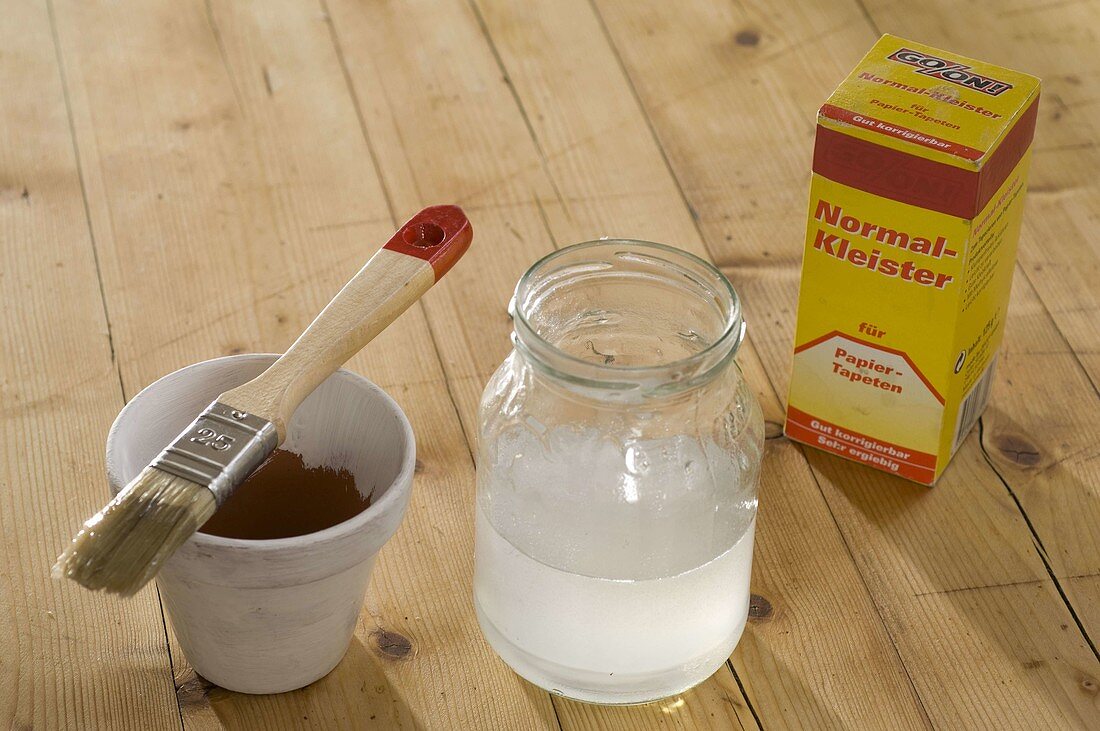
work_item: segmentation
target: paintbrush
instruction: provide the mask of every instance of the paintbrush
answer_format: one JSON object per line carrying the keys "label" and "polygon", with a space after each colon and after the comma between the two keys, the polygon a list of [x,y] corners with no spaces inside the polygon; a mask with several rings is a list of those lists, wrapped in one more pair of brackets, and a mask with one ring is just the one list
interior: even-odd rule
{"label": "paintbrush", "polygon": [[286,425],[300,403],[319,385],[425,293],[466,252],[472,237],[472,226],[458,206],[436,206],[422,210],[400,228],[390,241],[349,281],[283,355],[264,372],[247,383],[223,393],[104,508],[86,522],[55,563],[53,574],[70,578],[90,589],[131,596],[149,581],[172,554],[213,515],[235,489],[286,437]]}

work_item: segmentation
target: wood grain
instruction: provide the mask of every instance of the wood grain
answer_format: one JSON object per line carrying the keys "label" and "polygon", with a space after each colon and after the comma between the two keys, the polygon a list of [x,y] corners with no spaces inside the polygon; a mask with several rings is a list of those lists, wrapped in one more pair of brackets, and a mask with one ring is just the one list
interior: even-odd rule
{"label": "wood grain", "polygon": [[421,297],[435,283],[435,274],[428,261],[381,248],[341,289],[278,360],[259,376],[219,396],[217,402],[260,416],[274,424],[281,442],[286,436],[286,426],[301,403],[324,379],[331,375]]}
{"label": "wood grain", "polygon": [[[882,720],[881,710],[867,700],[882,695],[898,699],[889,723],[898,727],[923,725],[923,717],[914,693],[813,480],[797,450],[772,439],[762,473],[760,519],[752,589],[771,603],[773,615],[751,626],[733,660],[756,712],[776,726],[783,707],[791,725],[868,724]],[[550,221],[557,240],[568,242],[595,231],[655,238],[707,257],[703,242],[639,106],[591,7],[584,2],[518,6],[487,0],[478,3],[491,38],[547,162],[548,172],[569,204],[568,215]],[[777,425],[782,411],[754,349],[755,336],[750,322],[750,338],[740,360],[750,383],[756,384],[768,420]],[[790,682],[792,677],[806,677],[817,672],[830,681],[816,686]],[[571,72],[580,58],[594,69],[582,76]],[[593,713],[574,704],[568,714],[583,718]],[[812,625],[819,634],[811,638],[802,633]],[[835,699],[822,704],[821,696]]]}
{"label": "wood grain", "polygon": [[[87,4],[72,0],[16,1],[0,30],[0,78],[8,103],[0,113],[0,357],[0,721],[16,727],[379,728],[1098,728],[1099,544],[1095,413],[1099,396],[1097,192],[1095,1],[1040,4],[1011,0],[963,8],[946,0],[911,5],[878,1],[571,0],[372,3],[358,0],[194,0]],[[712,256],[745,297],[750,340],[739,359],[776,436],[789,365],[814,111],[883,29],[1040,75],[1045,84],[1018,268],[993,404],[939,485],[929,492],[774,437],[767,442],[753,579],[754,615],[730,667],[680,698],[639,708],[598,708],[552,698],[513,675],[480,638],[469,597],[472,563],[473,437],[481,385],[509,350],[506,300],[531,261],[557,246],[608,234],[653,239]],[[466,260],[350,363],[396,397],[417,431],[421,465],[406,523],[382,552],[355,638],[342,665],[318,684],[281,696],[244,696],[213,687],[190,671],[148,590],[126,605],[49,582],[45,572],[58,546],[102,498],[102,436],[123,399],[168,371],[207,357],[251,350],[282,351],[403,218],[429,203],[463,204],[478,234]]]}
{"label": "wood grain", "polygon": [[[1020,262],[993,405],[983,420],[982,445],[992,464],[1022,506],[1056,578],[1100,575],[1100,453],[1097,414],[1100,409],[1100,343],[1095,315],[1100,304],[1094,284],[1100,265],[1092,221],[1100,219],[1100,186],[1092,173],[1100,166],[1100,151],[1095,143],[1100,127],[1088,108],[1096,99],[1081,83],[1100,69],[1085,18],[1089,12],[1096,18],[1096,4],[1054,5],[1039,13],[1031,3],[1007,2],[995,12],[978,14],[966,32],[955,26],[933,27],[925,13],[909,12],[890,4],[869,2],[869,20],[920,37],[935,32],[940,42],[967,54],[1027,70],[1043,79],[1041,114],[1035,137],[1029,196],[1018,256]],[[1086,619],[1082,623],[1094,646],[1100,636],[1100,625]],[[1067,592],[1075,609],[1084,610],[1086,605]],[[996,38],[1012,38],[1010,45],[992,41]],[[1043,394],[1039,397],[1020,398],[1020,394]],[[939,13],[945,5],[932,3]]]}
{"label": "wood grain", "polygon": [[[493,53],[473,12],[462,6],[442,7],[429,3],[407,5],[398,13],[386,7],[334,2],[331,7],[339,41],[346,54],[350,75],[360,99],[387,100],[386,108],[364,110],[368,133],[378,147],[384,181],[399,211],[414,209],[429,199],[460,200],[487,246],[470,248],[465,267],[456,268],[438,287],[446,297],[425,303],[450,381],[468,379],[481,384],[507,354],[511,326],[504,309],[512,289],[525,266],[551,250],[558,234],[546,219],[575,216],[557,181],[547,173],[537,138],[532,137]],[[683,697],[695,718],[721,729],[743,714],[742,723],[755,724],[726,667],[701,687]],[[555,697],[554,702],[562,728],[584,727],[593,719],[612,728],[638,728],[668,722],[667,705],[593,710]],[[404,38],[417,37],[414,53],[448,62],[429,66],[414,64],[389,70],[385,76],[372,73],[390,57],[402,52]],[[468,435],[473,435],[479,386],[454,392]],[[453,149],[459,156],[452,168],[440,169],[432,163]],[[388,178],[387,170],[411,171],[411,178]],[[407,88],[425,89],[421,96],[402,93]],[[435,172],[424,181],[416,176],[423,169]],[[500,147],[510,151],[505,158],[493,154]],[[471,82],[492,77],[492,85]],[[507,258],[500,243],[507,242]]]}
{"label": "wood grain", "polygon": [[104,475],[103,438],[122,401],[96,270],[95,257],[83,206],[79,171],[71,137],[62,80],[58,70],[48,8],[39,2],[16,2],[5,5],[5,22],[0,27],[0,79],[6,103],[0,118],[0,334],[0,724],[7,728],[170,728],[179,724],[155,592],[148,588],[129,602],[81,590],[75,583],[52,581],[49,566],[80,524],[109,498]]}
{"label": "wood grain", "polygon": [[[72,65],[77,139],[88,140],[86,168],[96,169],[102,186],[89,192],[110,301],[120,300],[113,316],[125,381],[141,384],[188,361],[233,350],[281,350],[394,229],[322,12],[296,3],[241,4],[163,3],[135,7],[70,4],[58,9],[60,36]],[[407,663],[380,662],[367,691],[383,690],[368,708],[404,707],[422,724],[437,718],[468,727],[532,727],[553,725],[551,706],[545,693],[530,694],[480,640],[468,594],[472,569],[472,465],[419,307],[410,311],[350,364],[389,389],[414,421],[423,464],[408,519],[380,556],[358,641],[369,648],[371,632],[381,628],[410,638],[417,654]],[[298,704],[316,690],[261,698],[203,693],[219,720],[248,727],[269,726],[271,718],[296,719]],[[344,701],[325,718],[353,726],[361,722],[355,702]],[[102,54],[95,39],[125,36],[127,52]],[[160,53],[170,38],[186,41],[169,60]],[[318,702],[348,690],[338,676]],[[184,716],[188,726],[210,720],[209,712]],[[141,115],[116,115],[116,108],[141,109]],[[127,264],[140,260],[144,277]],[[187,282],[166,290],[164,281]],[[443,677],[450,692],[439,692]]]}
{"label": "wood grain", "polygon": [[[1044,558],[1035,547],[1030,525],[972,435],[936,488],[927,491],[809,449],[805,452],[933,725],[1085,727],[1094,703],[1070,677],[1082,671],[1094,676],[1100,669],[1087,636],[1078,628],[1057,584],[1049,580]],[[810,160],[813,111],[828,85],[809,81],[829,69],[838,81],[872,42],[875,35],[857,5],[847,10],[814,4],[732,8],[702,2],[679,5],[675,12],[661,3],[598,4],[688,200],[695,207],[708,246],[746,296],[749,321],[774,323],[757,341],[770,379],[781,393],[786,390],[805,191],[794,197],[785,171]],[[1029,671],[1044,685],[1041,693],[1019,682],[1025,656],[1042,649],[1044,663]],[[700,80],[694,69],[717,68],[716,57],[745,68],[745,73]],[[991,587],[999,588],[996,615],[987,611],[989,605],[961,600]],[[644,52],[651,31],[678,54],[674,59]],[[724,111],[737,109],[737,125],[706,124]],[[768,96],[767,86],[783,79],[784,96]],[[763,95],[767,103],[749,108],[739,101]],[[805,27],[836,28],[809,38]],[[951,663],[942,660],[942,647],[951,647]],[[808,124],[801,130],[795,120],[799,114]],[[1047,661],[1071,658],[1068,665]]]}

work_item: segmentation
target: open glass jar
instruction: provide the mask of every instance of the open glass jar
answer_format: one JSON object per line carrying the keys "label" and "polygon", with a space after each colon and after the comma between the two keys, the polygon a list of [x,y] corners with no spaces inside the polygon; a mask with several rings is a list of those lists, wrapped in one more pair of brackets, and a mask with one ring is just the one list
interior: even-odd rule
{"label": "open glass jar", "polygon": [[746,620],[763,425],[760,409],[733,358],[745,333],[739,298],[724,275],[705,261],[668,246],[631,240],[599,240],[559,250],[533,265],[518,283],[513,304],[514,350],[490,379],[481,402],[480,417],[474,597],[481,629],[493,648],[517,673],[547,690],[594,703],[639,703],[673,695],[704,680],[724,663],[741,636]]}

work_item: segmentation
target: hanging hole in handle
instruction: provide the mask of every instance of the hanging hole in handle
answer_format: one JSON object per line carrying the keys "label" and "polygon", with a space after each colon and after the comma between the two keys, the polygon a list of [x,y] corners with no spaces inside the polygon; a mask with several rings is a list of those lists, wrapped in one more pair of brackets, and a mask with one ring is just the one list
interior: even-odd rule
{"label": "hanging hole in handle", "polygon": [[420,222],[406,228],[402,235],[402,237],[406,244],[422,248],[428,248],[436,246],[442,243],[445,237],[445,233],[443,229],[435,223],[427,222]]}

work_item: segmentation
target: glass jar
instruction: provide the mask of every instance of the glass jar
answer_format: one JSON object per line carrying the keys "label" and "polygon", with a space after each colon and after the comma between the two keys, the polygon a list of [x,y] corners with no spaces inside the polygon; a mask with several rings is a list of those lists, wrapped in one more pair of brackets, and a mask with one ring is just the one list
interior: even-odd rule
{"label": "glass jar", "polygon": [[763,436],[762,414],[733,357],[745,334],[739,298],[726,278],[710,264],[688,253],[658,244],[627,240],[599,240],[559,250],[533,265],[518,283],[513,303],[514,349],[489,381],[480,406],[474,597],[482,632],[499,655],[521,676],[550,691],[580,700],[603,703],[639,703],[673,695],[706,679],[727,660],[743,632],[749,604],[749,582]]}

